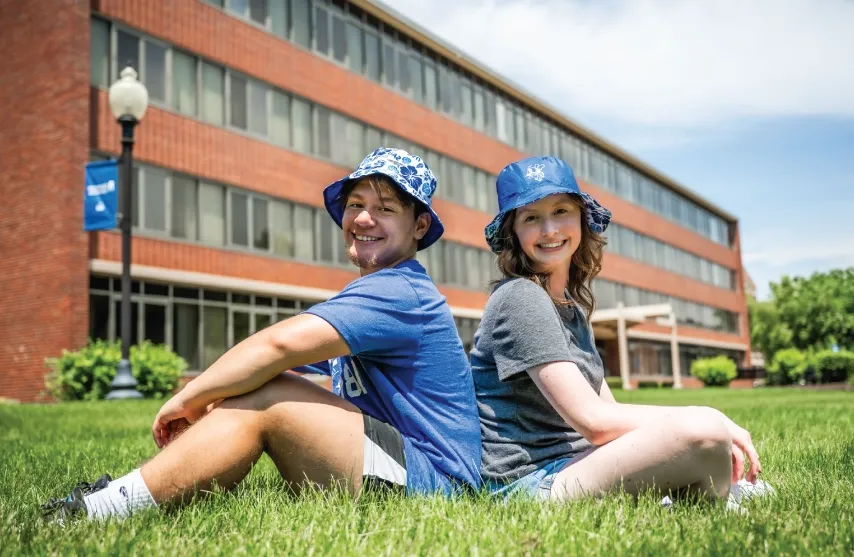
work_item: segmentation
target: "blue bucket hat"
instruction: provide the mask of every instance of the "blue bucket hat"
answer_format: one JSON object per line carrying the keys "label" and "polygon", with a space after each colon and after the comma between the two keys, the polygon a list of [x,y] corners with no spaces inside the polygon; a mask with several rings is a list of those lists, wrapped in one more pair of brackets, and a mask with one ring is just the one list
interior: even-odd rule
{"label": "blue bucket hat", "polygon": [[431,224],[426,234],[418,243],[417,250],[424,250],[442,237],[445,228],[430,203],[437,186],[437,179],[421,158],[401,149],[380,147],[366,157],[354,172],[328,186],[323,193],[326,210],[338,226],[342,228],[343,208],[339,198],[343,189],[348,182],[372,175],[382,175],[387,177],[404,192],[426,207],[432,217]]}
{"label": "blue bucket hat", "polygon": [[588,224],[591,230],[597,233],[603,233],[610,222],[611,213],[603,207],[591,196],[581,191],[571,168],[563,160],[550,156],[545,157],[531,157],[508,165],[499,174],[496,184],[499,207],[499,213],[485,228],[486,240],[493,252],[500,253],[504,246],[503,238],[498,238],[498,232],[507,213],[521,207],[553,194],[564,193],[579,196],[586,204]]}

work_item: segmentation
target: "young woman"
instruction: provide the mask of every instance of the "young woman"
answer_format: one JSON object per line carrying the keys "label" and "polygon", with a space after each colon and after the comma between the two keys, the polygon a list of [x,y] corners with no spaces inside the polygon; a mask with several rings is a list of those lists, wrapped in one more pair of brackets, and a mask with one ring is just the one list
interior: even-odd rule
{"label": "young woman", "polygon": [[580,189],[568,164],[553,157],[534,157],[507,166],[496,179],[500,211],[486,229],[486,240],[498,257],[498,264],[505,278],[494,284],[470,355],[482,433],[482,477],[491,490],[504,494],[523,492],[540,498],[573,499],[621,490],[634,494],[651,487],[663,493],[691,491],[714,499],[725,498],[744,472],[745,454],[750,466],[745,478],[753,484],[762,468],[749,434],[717,410],[703,407],[656,407],[616,403],[603,377],[603,366],[595,347],[589,320],[595,305],[590,282],[600,272],[605,230],[611,214]]}

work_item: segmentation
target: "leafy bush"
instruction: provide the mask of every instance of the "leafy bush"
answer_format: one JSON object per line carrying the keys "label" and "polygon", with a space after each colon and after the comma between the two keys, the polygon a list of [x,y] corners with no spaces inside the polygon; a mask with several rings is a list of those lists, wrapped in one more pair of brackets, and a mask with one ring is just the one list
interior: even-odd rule
{"label": "leafy bush", "polygon": [[725,356],[717,356],[710,358],[700,358],[693,361],[691,367],[691,374],[700,380],[707,386],[727,386],[737,375],[737,364]]}
{"label": "leafy bush", "polygon": [[655,379],[651,380],[639,380],[637,384],[637,389],[658,389],[671,388],[673,387],[673,383],[669,381],[666,381]]}
{"label": "leafy bush", "polygon": [[[120,343],[101,340],[95,340],[79,350],[71,351],[64,350],[60,358],[50,358],[46,362],[52,371],[47,377],[47,391],[58,400],[102,400],[110,390],[110,384],[115,376],[121,356]],[[171,395],[188,365],[186,361],[172,351],[171,347],[164,345],[156,345],[146,340],[140,345],[131,347],[130,358],[133,376],[138,382],[137,389],[145,398],[161,398]]]}
{"label": "leafy bush", "polygon": [[830,350],[824,350],[816,353],[811,359],[811,364],[822,383],[835,382],[842,382],[849,378],[854,378],[854,352],[848,351],[844,351],[834,352]]}
{"label": "leafy bush", "polygon": [[768,368],[768,377],[769,383],[777,385],[783,385],[799,381],[804,375],[807,370],[809,362],[806,355],[798,349],[792,348],[780,350],[775,353],[771,364]]}
{"label": "leafy bush", "polygon": [[606,376],[605,381],[606,383],[612,391],[616,389],[622,389],[623,385],[622,384],[622,378],[619,376]]}

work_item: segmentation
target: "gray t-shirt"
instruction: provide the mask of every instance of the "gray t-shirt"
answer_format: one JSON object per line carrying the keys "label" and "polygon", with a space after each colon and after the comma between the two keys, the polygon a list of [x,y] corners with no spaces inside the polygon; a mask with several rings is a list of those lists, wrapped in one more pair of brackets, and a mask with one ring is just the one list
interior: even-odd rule
{"label": "gray t-shirt", "polygon": [[591,447],[590,443],[569,426],[542,394],[526,370],[549,362],[568,361],[576,364],[595,392],[599,393],[604,375],[602,361],[596,349],[592,331],[582,310],[575,306],[557,308],[545,290],[527,279],[516,278],[504,281],[495,288],[488,301],[471,352],[471,361],[479,412],[483,447],[481,472],[484,480],[496,482],[514,481],[559,458],[570,457]]}

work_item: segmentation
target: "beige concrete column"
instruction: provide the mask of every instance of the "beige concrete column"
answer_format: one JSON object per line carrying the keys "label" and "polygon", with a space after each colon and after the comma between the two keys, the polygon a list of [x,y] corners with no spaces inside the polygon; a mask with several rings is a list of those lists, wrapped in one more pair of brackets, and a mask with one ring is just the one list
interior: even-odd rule
{"label": "beige concrete column", "polygon": [[677,323],[675,313],[670,313],[671,331],[671,354],[673,378],[674,380],[673,387],[676,389],[682,389],[681,372],[681,364],[679,354],[677,327]]}
{"label": "beige concrete column", "polygon": [[629,364],[629,359],[626,324],[623,312],[624,306],[623,302],[618,302],[617,309],[617,319],[618,323],[617,332],[618,348],[620,371],[623,389],[628,391],[631,387],[629,377],[630,373]]}

